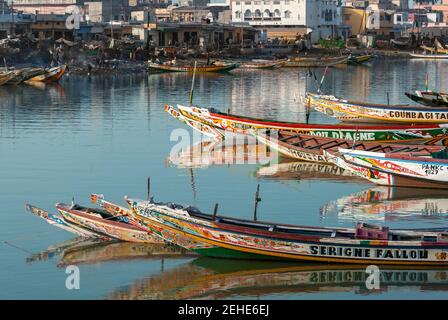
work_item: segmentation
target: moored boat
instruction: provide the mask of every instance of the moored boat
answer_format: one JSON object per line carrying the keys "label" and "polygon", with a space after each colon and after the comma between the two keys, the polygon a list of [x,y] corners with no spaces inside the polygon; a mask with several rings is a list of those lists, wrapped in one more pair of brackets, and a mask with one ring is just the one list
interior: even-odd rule
{"label": "moored boat", "polygon": [[25,81],[26,82],[57,82],[65,73],[67,69],[67,65],[61,65],[45,70],[45,73],[37,75]]}
{"label": "moored boat", "polygon": [[83,207],[76,204],[70,206],[70,205],[59,203],[55,206],[65,220],[96,232],[118,240],[133,242],[160,243],[160,239],[155,237],[148,233],[146,229],[132,224],[127,223],[112,215],[105,210]]}
{"label": "moored boat", "polygon": [[431,156],[433,153],[442,151],[446,148],[442,146],[410,145],[360,141],[350,141],[342,139],[325,138],[308,135],[294,133],[284,130],[277,131],[261,130],[253,132],[258,141],[267,145],[281,154],[290,158],[313,162],[326,163],[333,163],[324,151],[336,151],[340,148],[351,148],[355,150],[373,151],[395,153],[412,152],[424,156]]}
{"label": "moored boat", "polygon": [[148,69],[159,72],[186,72],[193,73],[195,69],[197,73],[207,72],[227,72],[239,67],[239,64],[233,64],[211,65],[197,65],[196,67],[193,65],[180,65],[168,64],[148,63]]}
{"label": "moored boat", "polygon": [[346,64],[349,58],[348,56],[339,56],[337,57],[300,57],[290,58],[282,64],[282,67],[303,67],[307,68],[316,67],[328,67],[342,64]]}
{"label": "moored boat", "polygon": [[12,71],[6,71],[1,73],[0,74],[0,86],[7,83],[9,81],[14,77],[15,77],[15,73]]}
{"label": "moored boat", "polygon": [[26,210],[39,217],[51,225],[82,237],[90,238],[94,238],[111,239],[108,237],[106,237],[90,230],[71,223],[65,220],[61,215],[57,214],[53,214],[48,212],[44,210],[29,204],[25,205]]}
{"label": "moored boat", "polygon": [[261,61],[257,60],[253,61],[245,62],[241,63],[240,66],[241,69],[275,69],[280,67],[283,65],[284,61],[275,61],[263,60]]}
{"label": "moored boat", "polygon": [[412,100],[420,104],[427,105],[425,106],[440,107],[448,107],[448,94],[446,93],[437,92],[429,91],[420,91],[418,90],[414,92],[416,93],[411,93],[405,92],[405,95]]}
{"label": "moored boat", "polygon": [[443,125],[433,124],[412,125],[407,126],[401,125],[375,125],[377,126],[339,124],[335,125],[329,124],[309,124],[293,122],[279,121],[242,116],[220,112],[212,108],[202,108],[191,106],[190,107],[178,105],[177,108],[166,104],[165,110],[175,118],[185,123],[194,129],[210,137],[222,137],[228,132],[249,135],[251,130],[262,129],[287,130],[298,133],[314,135],[320,137],[364,141],[412,141],[427,140],[439,136],[445,136],[447,128]]}
{"label": "moored boat", "polygon": [[305,100],[311,107],[320,112],[340,120],[348,122],[367,122],[380,123],[387,122],[419,124],[424,123],[448,123],[448,109],[441,107],[437,108],[424,106],[396,105],[375,104],[371,103],[350,101],[330,95],[326,95],[307,93]]}
{"label": "moored boat", "polygon": [[13,85],[17,85],[26,81],[36,76],[43,74],[45,71],[45,69],[40,67],[28,67],[30,68],[26,68],[15,70],[13,70],[13,72],[14,76],[8,81],[4,84]]}
{"label": "moored boat", "polygon": [[420,53],[409,53],[409,54],[412,58],[421,59],[448,59],[448,54],[436,54],[438,53],[432,54],[427,54],[425,51],[425,53],[418,54]]}
{"label": "moored boat", "polygon": [[365,54],[363,55],[350,55],[348,59],[347,63],[352,64],[361,64],[368,61],[373,58],[373,54]]}
{"label": "moored boat", "polygon": [[222,257],[237,257],[244,259],[305,261],[318,261],[340,263],[366,264],[427,265],[448,265],[448,230],[444,228],[402,230],[361,223],[357,223],[355,228],[334,228],[312,227],[282,224],[272,222],[252,221],[208,214],[178,205],[158,203],[135,199],[128,199],[137,219],[153,221],[162,224],[168,229],[180,232],[191,239],[209,244],[219,248],[213,251],[196,251],[201,254]]}
{"label": "moored boat", "polygon": [[401,153],[393,154],[381,152],[368,152],[360,150],[340,149],[339,152],[347,163],[369,170],[374,170],[385,174],[388,178],[376,182],[377,184],[394,186],[424,188],[448,189],[448,159],[446,149],[432,154],[432,157],[422,157],[411,153]]}

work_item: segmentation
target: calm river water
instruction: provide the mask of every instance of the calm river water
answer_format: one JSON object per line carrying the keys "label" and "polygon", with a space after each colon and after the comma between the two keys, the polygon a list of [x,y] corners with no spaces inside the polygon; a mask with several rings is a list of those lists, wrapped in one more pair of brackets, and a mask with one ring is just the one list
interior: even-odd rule
{"label": "calm river water", "polygon": [[[0,197],[2,222],[0,226],[0,299],[59,299],[200,298],[336,299],[407,298],[428,299],[448,297],[448,270],[382,270],[381,290],[368,290],[365,284],[366,272],[360,267],[311,264],[262,263],[201,258],[186,255],[171,247],[115,243],[103,244],[74,240],[72,235],[53,227],[24,210],[25,202],[53,211],[55,202],[70,202],[73,196],[78,203],[88,204],[90,192],[103,193],[110,199],[123,204],[123,196],[145,197],[146,193],[146,177],[151,176],[152,192],[157,200],[194,205],[205,211],[211,211],[215,203],[219,201],[219,213],[248,219],[252,216],[254,191],[259,182],[262,199],[258,213],[259,220],[318,226],[353,226],[355,221],[368,221],[395,227],[445,226],[448,213],[448,196],[420,190],[404,191],[377,187],[361,180],[332,174],[331,168],[305,163],[204,165],[192,168],[174,165],[167,160],[176,141],[169,141],[174,129],[191,130],[164,112],[164,104],[187,103],[192,77],[182,74],[100,76],[67,76],[59,85],[0,87]],[[194,103],[201,106],[212,106],[223,111],[230,109],[237,114],[291,121],[305,121],[304,107],[297,101],[307,86],[311,90],[316,86],[305,70],[281,70],[272,71],[234,72],[229,75],[198,75],[195,84]],[[425,71],[430,74],[430,88],[447,91],[448,63],[395,60],[378,60],[367,66],[354,66],[330,69],[324,83],[324,91],[348,98],[385,103],[388,91],[391,103],[409,103],[403,92],[424,87]],[[81,273],[80,290],[66,290],[65,265],[78,265]],[[331,123],[335,121],[317,113],[311,113],[311,123]],[[319,79],[323,70],[315,70]]]}

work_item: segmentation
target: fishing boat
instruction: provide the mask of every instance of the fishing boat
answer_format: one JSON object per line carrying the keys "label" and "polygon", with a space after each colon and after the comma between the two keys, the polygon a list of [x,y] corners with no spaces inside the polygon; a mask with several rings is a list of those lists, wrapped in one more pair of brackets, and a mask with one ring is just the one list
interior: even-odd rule
{"label": "fishing boat", "polygon": [[251,60],[253,61],[245,62],[241,63],[240,66],[241,69],[274,69],[279,68],[283,65],[284,61],[279,61],[259,60]]}
{"label": "fishing boat", "polygon": [[425,106],[393,105],[376,104],[363,102],[356,102],[347,100],[330,95],[307,93],[306,97],[304,101],[317,111],[340,120],[348,122],[368,122],[378,123],[389,122],[414,124],[429,123],[440,123],[438,124],[448,123],[448,109],[441,107],[437,108]]}
{"label": "fishing boat", "polygon": [[409,54],[412,58],[419,59],[448,59],[448,54],[428,54],[425,52],[423,53],[409,53]]}
{"label": "fishing boat", "polygon": [[253,132],[258,141],[267,145],[272,149],[277,151],[284,156],[295,159],[313,162],[326,163],[333,163],[323,151],[336,151],[340,148],[351,148],[355,150],[373,151],[394,153],[399,152],[412,152],[420,155],[431,156],[433,153],[442,151],[446,148],[442,146],[410,145],[404,144],[395,144],[374,142],[356,141],[350,141],[342,139],[326,138],[309,135],[299,134],[284,130],[277,131],[263,130],[259,130]]}
{"label": "fishing boat", "polygon": [[420,104],[433,107],[448,107],[448,95],[447,93],[443,93],[430,91],[418,91],[418,90],[414,92],[416,93],[411,93],[405,92],[405,95],[412,100]]}
{"label": "fishing boat", "polygon": [[14,77],[15,77],[15,73],[12,71],[6,71],[1,73],[0,74],[0,86],[7,83],[8,82]]}
{"label": "fishing boat", "polygon": [[26,83],[29,82],[56,82],[65,74],[67,69],[67,65],[60,65],[62,66],[57,66],[49,69],[45,71],[45,73],[38,75],[35,76],[25,81]]}
{"label": "fishing boat", "polygon": [[434,42],[435,48],[424,45],[419,46],[424,50],[432,53],[435,52],[437,53],[448,54],[448,49],[436,38]]}
{"label": "fishing boat", "polygon": [[283,63],[282,67],[302,67],[306,68],[317,67],[328,67],[342,64],[346,64],[349,58],[348,56],[339,56],[337,57],[300,57],[290,58]]}
{"label": "fishing boat", "polygon": [[427,140],[436,137],[441,137],[445,136],[447,128],[445,125],[432,124],[410,125],[407,126],[401,125],[376,126],[358,125],[307,124],[303,123],[280,121],[241,116],[228,113],[220,112],[212,108],[202,108],[191,106],[186,106],[178,105],[177,108],[166,104],[165,111],[177,119],[185,123],[194,129],[210,137],[217,138],[223,138],[227,132],[246,135],[251,134],[249,130],[265,129],[284,130],[288,130],[292,132],[330,138],[364,141],[411,141]]}
{"label": "fishing boat", "polygon": [[30,204],[25,205],[26,210],[37,216],[41,218],[49,224],[61,229],[85,238],[101,238],[105,240],[110,238],[97,233],[90,230],[71,223],[65,220],[61,215],[57,214],[53,214],[46,211]]}
{"label": "fishing boat", "polygon": [[178,65],[168,64],[148,63],[149,70],[160,72],[186,72],[193,73],[195,69],[197,73],[207,72],[227,72],[239,67],[239,64],[231,63],[233,64],[213,65],[197,65],[196,67],[193,65]]}
{"label": "fishing boat", "polygon": [[339,149],[339,153],[341,153],[344,161],[352,165],[364,168],[368,170],[374,170],[385,174],[388,178],[386,180],[374,181],[378,184],[393,186],[442,189],[448,189],[448,159],[446,150],[432,153],[430,157],[423,157],[419,154],[414,154],[413,152],[392,154],[387,152],[377,152],[361,150]]}
{"label": "fishing boat", "polygon": [[281,260],[298,261],[316,261],[338,263],[363,264],[422,265],[437,265],[444,266],[448,265],[448,230],[444,228],[420,229],[391,229],[381,226],[362,223],[357,223],[355,228],[341,228],[311,227],[241,219],[208,214],[172,203],[155,203],[148,201],[128,198],[136,218],[148,221],[148,223],[156,222],[164,225],[168,229],[179,232],[194,240],[210,244],[218,248],[212,251],[196,251],[201,254],[219,257],[237,257],[241,259]]}
{"label": "fishing boat", "polygon": [[83,207],[77,204],[69,205],[58,203],[56,207],[66,221],[91,230],[95,232],[118,240],[132,242],[161,243],[160,239],[153,236],[147,232],[147,230],[141,227],[125,222],[118,217],[112,215],[105,210]]}
{"label": "fishing boat", "polygon": [[366,54],[364,55],[350,55],[348,59],[347,63],[352,64],[361,64],[368,61],[373,58],[373,54]]}
{"label": "fishing boat", "polygon": [[35,67],[29,67],[31,68],[26,68],[15,70],[13,70],[14,75],[10,80],[6,82],[6,84],[11,85],[17,85],[26,81],[34,77],[42,74],[45,73],[45,69],[43,68],[38,67],[34,68]]}

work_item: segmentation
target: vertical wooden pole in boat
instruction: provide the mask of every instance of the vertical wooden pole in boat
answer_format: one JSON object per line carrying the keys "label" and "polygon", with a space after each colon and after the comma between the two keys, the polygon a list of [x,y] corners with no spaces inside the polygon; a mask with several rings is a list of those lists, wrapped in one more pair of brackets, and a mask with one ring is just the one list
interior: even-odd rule
{"label": "vertical wooden pole in boat", "polygon": [[261,200],[261,198],[259,196],[259,190],[260,186],[258,183],[256,193],[255,192],[254,206],[254,221],[257,221],[257,212],[258,202],[262,201]]}
{"label": "vertical wooden pole in boat", "polygon": [[217,219],[216,218],[218,207],[218,203],[216,203],[214,207],[213,214],[213,219]]}
{"label": "vertical wooden pole in boat", "polygon": [[190,105],[192,105],[193,98],[193,94],[195,78],[197,62],[196,60],[195,63],[193,73],[192,84],[190,92]]}
{"label": "vertical wooden pole in boat", "polygon": [[147,180],[147,199],[149,202],[151,198],[150,191],[150,177],[148,177]]}
{"label": "vertical wooden pole in boat", "polygon": [[425,80],[426,92],[427,92],[429,88],[429,76],[427,72],[425,76]]}
{"label": "vertical wooden pole in boat", "polygon": [[389,92],[387,92],[387,105],[391,104],[390,103]]}
{"label": "vertical wooden pole in boat", "polygon": [[317,90],[320,95],[321,91],[321,88],[327,72],[328,68],[328,67],[327,65],[324,71],[323,75],[321,79],[321,81],[319,85],[318,90]]}

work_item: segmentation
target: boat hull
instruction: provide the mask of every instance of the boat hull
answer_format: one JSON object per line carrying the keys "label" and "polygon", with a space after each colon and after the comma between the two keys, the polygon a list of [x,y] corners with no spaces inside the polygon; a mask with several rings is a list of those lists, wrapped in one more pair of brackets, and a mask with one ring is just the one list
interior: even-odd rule
{"label": "boat hull", "polygon": [[410,99],[420,104],[432,107],[448,107],[448,95],[446,94],[440,94],[433,92],[420,92],[420,94],[415,94],[406,92],[405,95]]}
{"label": "boat hull", "polygon": [[444,136],[446,128],[440,125],[398,126],[371,126],[349,125],[320,125],[288,122],[274,121],[213,112],[206,108],[188,107],[179,105],[177,110],[172,106],[166,105],[164,110],[175,118],[185,123],[194,129],[210,137],[222,138],[226,132],[249,135],[251,130],[265,129],[286,130],[293,132],[312,135],[320,137],[362,141],[410,141],[418,141],[430,139],[433,137]]}
{"label": "boat hull", "polygon": [[354,122],[392,123],[393,122],[397,123],[420,124],[428,123],[437,124],[448,124],[448,109],[444,108],[436,108],[421,106],[391,105],[381,105],[353,102],[345,100],[332,96],[313,94],[308,93],[306,100],[314,109],[327,115],[343,121]]}
{"label": "boat hull", "polygon": [[[153,204],[131,200],[134,211],[140,217],[150,216],[168,228],[176,228],[183,231],[184,235],[195,241],[203,242],[226,250],[216,250],[204,253],[224,258],[234,254],[241,254],[245,257],[249,254],[256,258],[268,260],[314,261],[359,264],[430,265],[448,265],[448,257],[446,251],[448,244],[431,246],[428,242],[407,241],[401,243],[397,241],[352,239],[342,240],[338,238],[321,238],[314,240],[299,240],[292,235],[289,239],[279,238],[278,234],[265,231],[254,231],[248,228],[238,227],[231,228],[222,223],[218,219],[214,221],[200,219],[174,210],[169,212]],[[203,254],[199,249],[197,253]]]}
{"label": "boat hull", "polygon": [[346,57],[323,58],[298,58],[290,59],[286,61],[282,64],[282,67],[286,67],[291,68],[291,67],[302,68],[328,67],[342,64],[346,64],[349,59],[347,55]]}
{"label": "boat hull", "polygon": [[208,66],[196,66],[196,68],[193,66],[184,66],[164,65],[160,64],[150,63],[148,66],[149,70],[160,72],[184,72],[191,73],[195,72],[199,73],[210,72],[228,72],[234,69],[240,66],[237,64],[220,65],[218,66],[214,65]]}
{"label": "boat hull", "polygon": [[152,236],[145,230],[123,222],[117,222],[95,217],[77,210],[73,210],[62,204],[57,204],[56,207],[65,220],[82,227],[118,240],[132,242],[159,243],[159,239]]}
{"label": "boat hull", "polygon": [[345,161],[353,165],[365,168],[369,170],[375,170],[387,175],[387,180],[381,180],[376,184],[393,186],[423,188],[444,189],[448,189],[448,161],[423,158],[419,159],[415,157],[394,157],[379,153],[359,152],[347,150],[342,150],[343,156]]}

